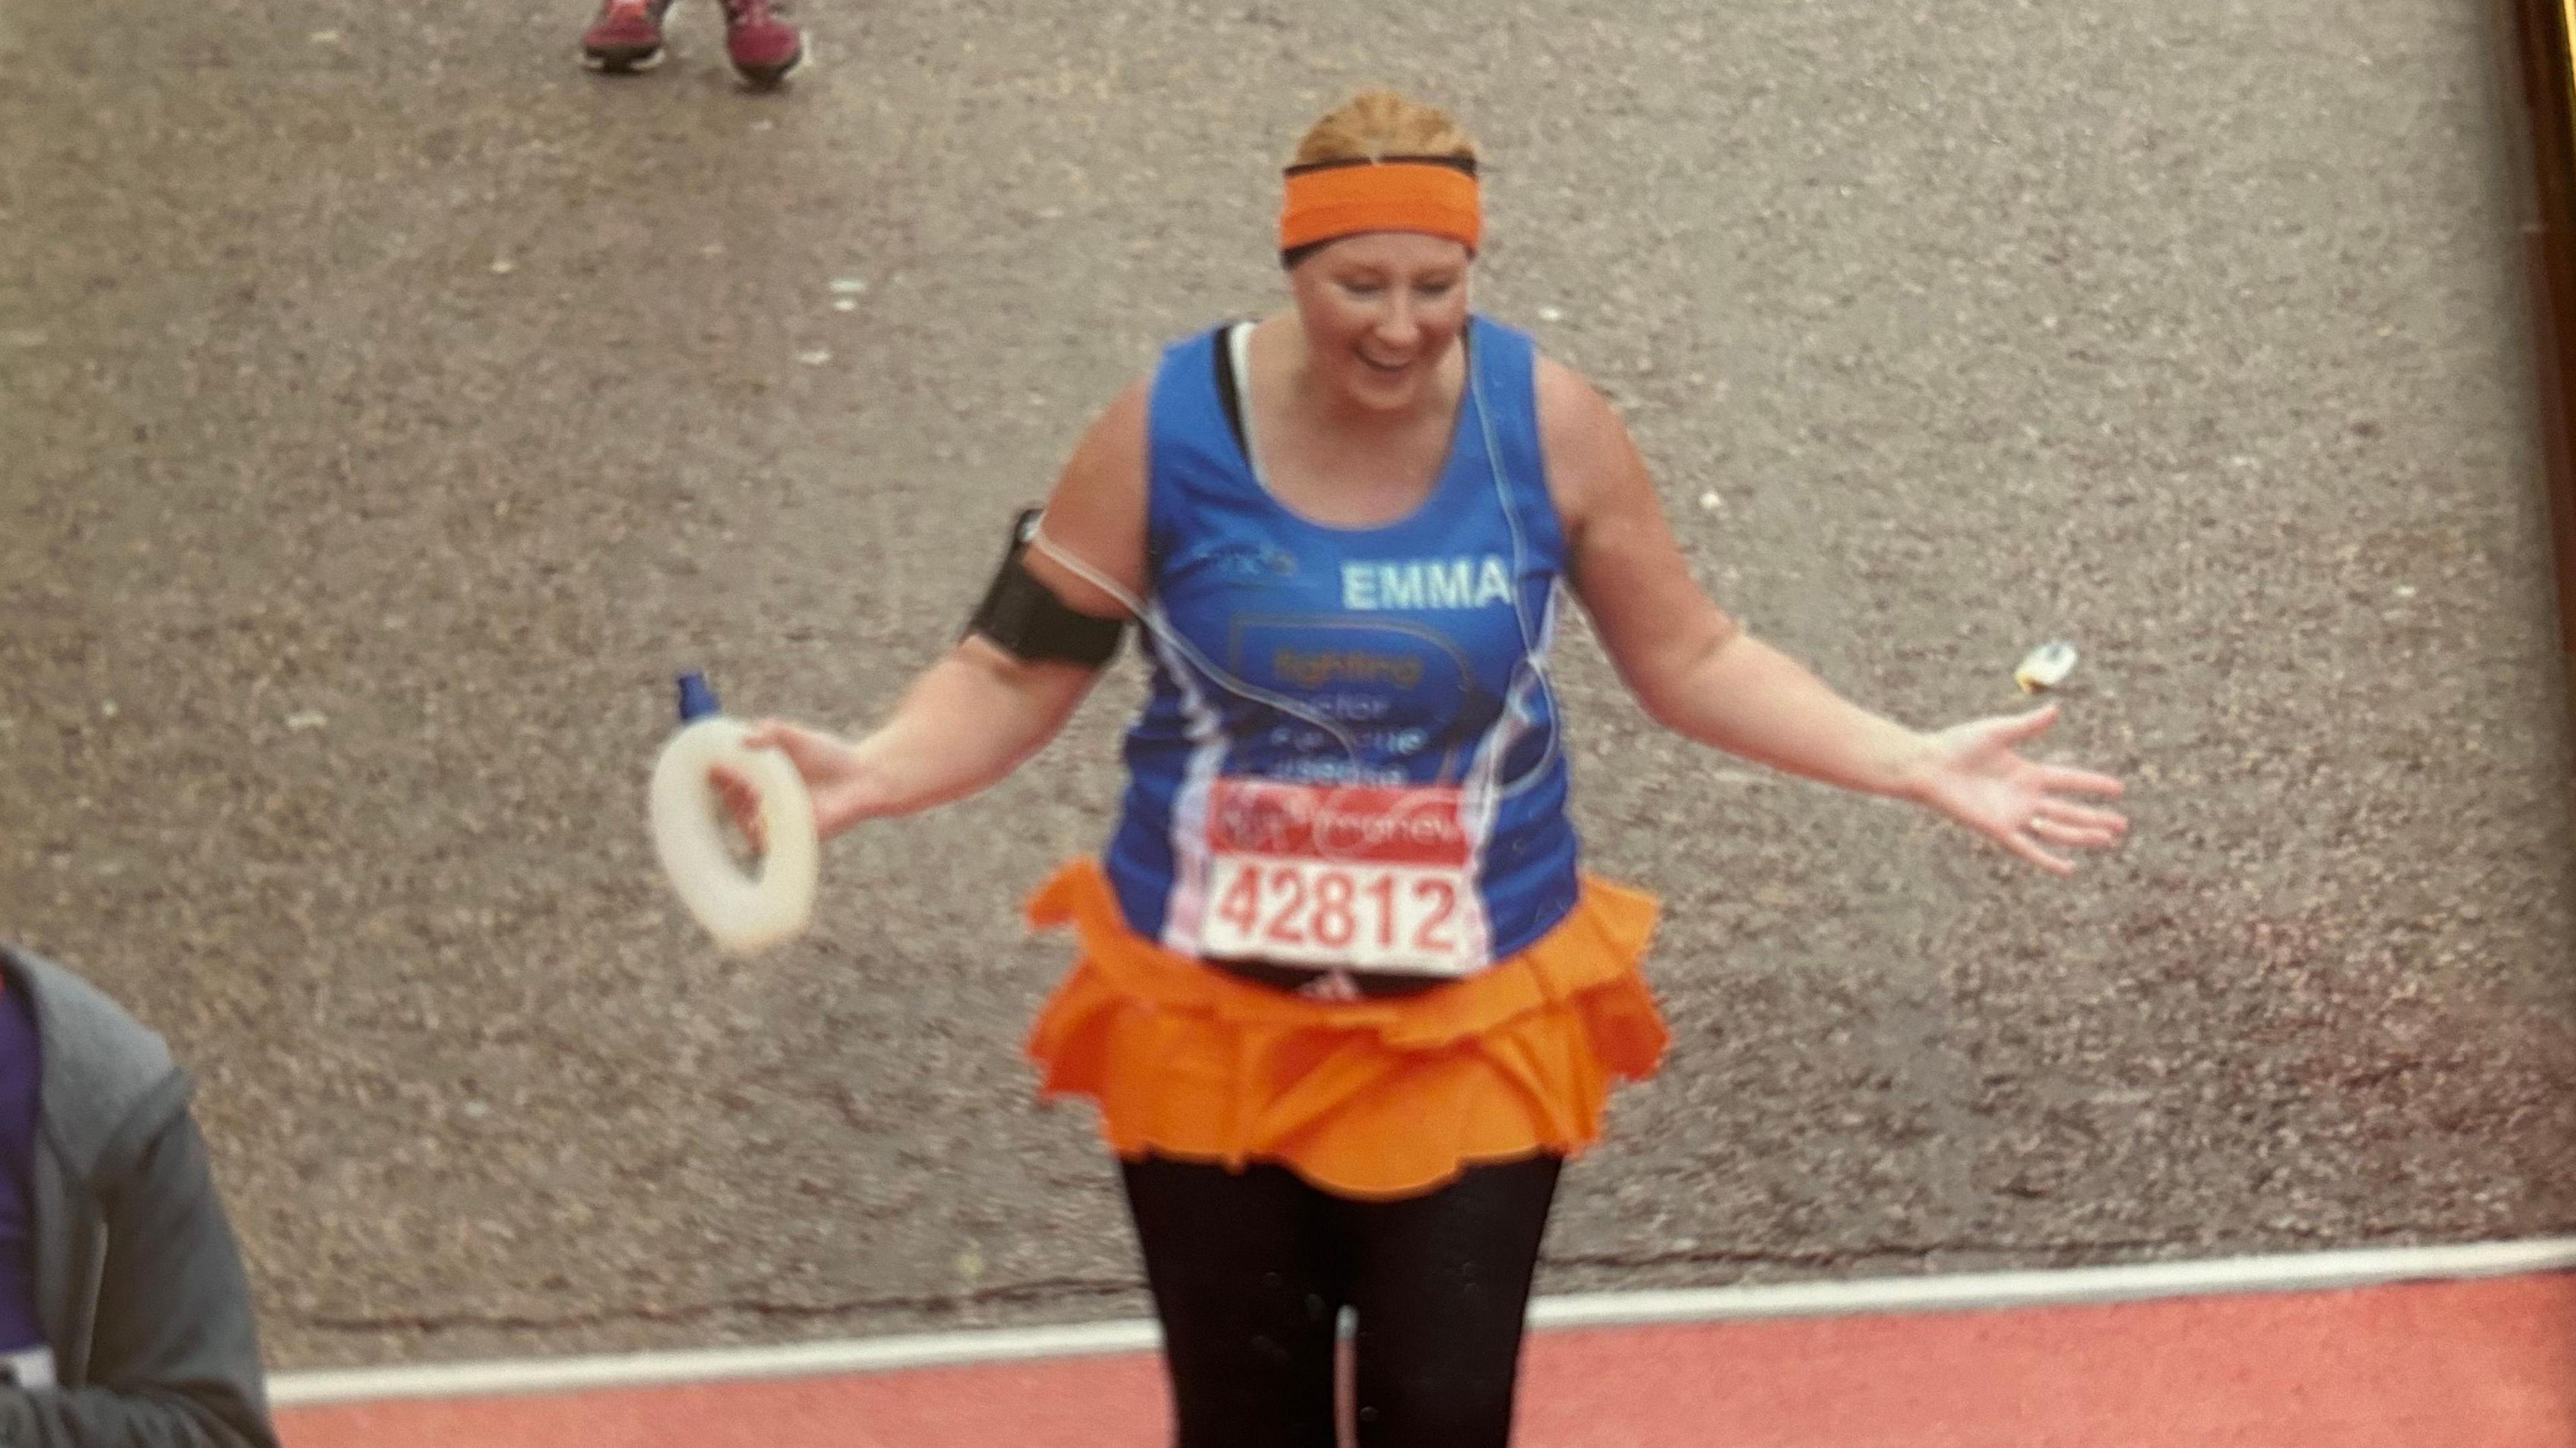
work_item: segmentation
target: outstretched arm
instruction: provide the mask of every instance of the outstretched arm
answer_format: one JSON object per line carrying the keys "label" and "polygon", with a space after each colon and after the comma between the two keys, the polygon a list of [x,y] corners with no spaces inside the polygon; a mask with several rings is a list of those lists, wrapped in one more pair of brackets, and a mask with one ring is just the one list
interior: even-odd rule
{"label": "outstretched arm", "polygon": [[[915,679],[886,720],[855,743],[780,720],[760,720],[745,739],[751,747],[778,747],[788,754],[808,785],[819,835],[827,839],[865,819],[912,813],[978,792],[1005,777],[1052,739],[1087,694],[1099,671],[1064,662],[1023,662],[981,636],[969,636]],[[757,805],[748,794],[737,798],[734,772],[718,766],[712,771],[734,814],[757,838]]]}
{"label": "outstretched arm", "polygon": [[2011,719],[1982,720],[1926,735],[1846,701],[1790,656],[1744,632],[1692,580],[1635,444],[1605,398],[1571,370],[1543,360],[1539,376],[1542,443],[1568,540],[1570,584],[1592,619],[1615,668],[1649,715],[1678,734],[1763,764],[1848,789],[1925,804],[2059,874],[2073,867],[2042,844],[2084,846],[2110,844],[2126,827],[2119,815],[2055,798],[2057,790],[2117,794],[2121,786],[2108,776],[2029,763],[2012,750],[2055,719],[2054,707]]}
{"label": "outstretched arm", "polygon": [[[1090,690],[1100,670],[1057,660],[1024,660],[979,633],[965,638],[913,681],[885,722],[854,744],[782,721],[764,720],[751,731],[748,744],[784,750],[808,784],[820,833],[827,838],[866,818],[911,813],[977,792],[1001,780],[1053,738]],[[1044,524],[1050,544],[1083,559],[1133,597],[1142,594],[1146,389],[1140,382],[1121,394],[1086,431],[1049,497]],[[1028,571],[1073,610],[1099,617],[1124,617],[1122,602],[1033,548],[1023,559]],[[738,774],[718,766],[711,775],[735,818],[759,845],[757,796]]]}

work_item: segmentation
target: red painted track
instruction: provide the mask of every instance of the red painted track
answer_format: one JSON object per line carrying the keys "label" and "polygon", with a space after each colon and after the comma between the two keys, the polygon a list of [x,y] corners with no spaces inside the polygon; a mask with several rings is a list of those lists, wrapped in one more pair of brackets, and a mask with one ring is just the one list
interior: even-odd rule
{"label": "red painted track", "polygon": [[[1517,1442],[1529,1448],[2281,1448],[2576,1448],[2576,1274],[2071,1307],[1542,1332],[1530,1339]],[[1017,1448],[1149,1448],[1168,1434],[1156,1362],[1129,1356],[541,1396],[338,1405],[282,1413],[286,1448],[556,1448],[926,1448],[1004,1443]]]}

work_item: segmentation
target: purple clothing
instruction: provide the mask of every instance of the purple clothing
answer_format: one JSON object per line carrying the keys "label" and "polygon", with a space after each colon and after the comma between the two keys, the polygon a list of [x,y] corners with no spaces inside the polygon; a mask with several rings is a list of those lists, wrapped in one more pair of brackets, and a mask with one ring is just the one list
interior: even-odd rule
{"label": "purple clothing", "polygon": [[33,1278],[34,1223],[30,1172],[37,1135],[40,1098],[40,1048],[37,1028],[26,992],[11,985],[0,985],[0,1352],[14,1352],[44,1345]]}

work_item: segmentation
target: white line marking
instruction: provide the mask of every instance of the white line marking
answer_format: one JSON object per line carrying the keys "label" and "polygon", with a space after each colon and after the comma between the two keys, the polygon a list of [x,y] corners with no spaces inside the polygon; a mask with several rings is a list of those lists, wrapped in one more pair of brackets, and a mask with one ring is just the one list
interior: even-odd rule
{"label": "white line marking", "polygon": [[279,1374],[269,1378],[270,1400],[279,1407],[396,1398],[473,1396],[726,1381],[1152,1351],[1160,1346],[1159,1330],[1151,1321],[1119,1321],[1046,1328],[955,1332],[752,1347]]}
{"label": "white line marking", "polygon": [[[2053,1270],[1955,1274],[1701,1289],[1581,1294],[1538,1299],[1531,1307],[1531,1324],[1538,1329],[1723,1321],[1809,1315],[1981,1309],[2110,1302],[2237,1293],[2345,1288],[2418,1280],[2460,1279],[2576,1270],[2576,1236],[2512,1242],[2341,1251]],[[730,1381],[1154,1351],[1160,1331],[1151,1321],[1118,1321],[1045,1328],[953,1332],[753,1347],[277,1374],[268,1383],[273,1403],[288,1407],[402,1398],[477,1396]]]}
{"label": "white line marking", "polygon": [[2418,1248],[2370,1249],[2068,1269],[1959,1274],[1707,1289],[1593,1294],[1542,1299],[1532,1304],[1531,1324],[1544,1328],[1707,1321],[1841,1313],[1875,1313],[2068,1305],[2253,1292],[2333,1289],[2429,1279],[2475,1278],[2576,1269],[2576,1237]]}

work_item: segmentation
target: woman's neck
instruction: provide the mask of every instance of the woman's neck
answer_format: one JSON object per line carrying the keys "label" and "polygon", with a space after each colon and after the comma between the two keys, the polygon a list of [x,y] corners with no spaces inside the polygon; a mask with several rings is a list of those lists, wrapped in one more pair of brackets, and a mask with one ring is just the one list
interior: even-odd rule
{"label": "woman's neck", "polygon": [[[1401,437],[1453,416],[1464,381],[1463,346],[1454,338],[1409,406],[1393,410],[1368,406],[1335,381],[1329,368],[1318,365],[1315,352],[1295,313],[1289,311],[1255,327],[1250,354],[1255,372],[1285,384],[1286,396],[1296,413],[1358,440]],[[1265,334],[1276,328],[1277,338],[1267,358],[1264,354]]]}

